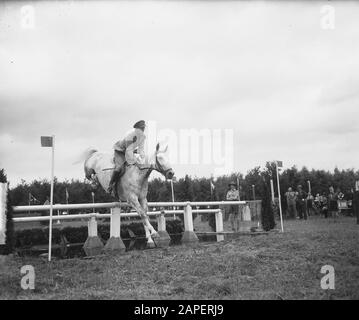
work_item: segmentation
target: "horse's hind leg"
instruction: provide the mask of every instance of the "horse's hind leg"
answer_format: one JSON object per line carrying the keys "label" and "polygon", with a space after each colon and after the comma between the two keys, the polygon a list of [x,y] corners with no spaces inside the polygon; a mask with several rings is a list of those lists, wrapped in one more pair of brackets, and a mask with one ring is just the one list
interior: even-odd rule
{"label": "horse's hind leg", "polygon": [[99,186],[99,182],[96,174],[94,170],[92,169],[90,169],[85,166],[84,170],[85,172],[86,179],[88,179],[91,183],[91,187],[93,190],[97,190]]}
{"label": "horse's hind leg", "polygon": [[87,167],[85,163],[84,170],[86,179],[87,179],[92,182],[97,180],[96,171],[95,173],[94,169],[90,168]]}
{"label": "horse's hind leg", "polygon": [[94,172],[91,176],[90,180],[91,182],[91,186],[93,190],[97,190],[98,189],[100,185],[97,175]]}
{"label": "horse's hind leg", "polygon": [[84,171],[86,179],[91,180],[91,177],[94,172],[93,169],[90,169],[86,167],[86,164],[84,167]]}

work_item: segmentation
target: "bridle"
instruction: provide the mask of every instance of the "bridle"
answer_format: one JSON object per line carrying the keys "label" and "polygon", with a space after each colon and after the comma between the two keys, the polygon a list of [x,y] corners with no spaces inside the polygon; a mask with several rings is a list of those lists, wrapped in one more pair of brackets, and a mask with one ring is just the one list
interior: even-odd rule
{"label": "bridle", "polygon": [[[167,175],[167,173],[173,169],[171,168],[169,168],[165,170],[162,166],[158,160],[157,155],[156,153],[156,162],[154,170],[155,170],[165,175],[166,177]],[[157,165],[157,169],[156,167]]]}
{"label": "bridle", "polygon": [[140,170],[149,170],[148,174],[146,175],[149,175],[152,170],[154,170],[166,176],[168,172],[172,170],[172,168],[164,169],[162,165],[160,163],[157,157],[157,153],[155,159],[155,165],[151,164],[150,167],[139,167]]}

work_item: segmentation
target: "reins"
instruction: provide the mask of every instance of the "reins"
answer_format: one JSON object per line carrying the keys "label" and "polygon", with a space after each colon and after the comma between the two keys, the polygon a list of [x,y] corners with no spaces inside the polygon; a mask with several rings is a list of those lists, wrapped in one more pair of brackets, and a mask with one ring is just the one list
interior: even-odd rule
{"label": "reins", "polygon": [[162,166],[158,160],[157,156],[157,154],[155,158],[156,161],[155,165],[151,164],[150,167],[137,167],[141,170],[149,170],[148,175],[150,174],[151,170],[154,170],[165,175],[166,175],[168,171],[173,170],[170,168],[165,170]]}

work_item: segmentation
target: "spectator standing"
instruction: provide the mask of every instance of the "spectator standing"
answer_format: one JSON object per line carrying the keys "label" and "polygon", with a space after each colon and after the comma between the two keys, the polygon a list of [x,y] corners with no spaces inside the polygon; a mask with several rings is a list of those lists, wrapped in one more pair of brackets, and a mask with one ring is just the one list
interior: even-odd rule
{"label": "spectator standing", "polygon": [[300,186],[299,184],[297,188],[297,192],[296,207],[298,212],[299,218],[299,219],[303,219],[304,217],[305,221],[307,219],[306,202],[307,195],[302,188],[301,184]]}
{"label": "spectator standing", "polygon": [[307,203],[307,212],[308,216],[311,216],[314,211],[313,204],[314,198],[310,192],[308,192],[308,195],[306,199]]}
{"label": "spectator standing", "polygon": [[328,202],[327,197],[323,194],[321,197],[321,202],[320,200],[321,206],[321,210],[325,218],[329,217],[328,216]]}
{"label": "spectator standing", "polygon": [[317,215],[320,211],[321,205],[321,197],[319,193],[317,193],[314,199],[314,208]]}
{"label": "spectator standing", "polygon": [[354,194],[354,190],[353,188],[349,190],[348,191],[345,195],[345,199],[347,200],[348,212],[349,215],[352,216],[353,216],[353,202]]}
{"label": "spectator standing", "polygon": [[334,191],[334,187],[332,185],[329,189],[328,200],[328,209],[330,216],[335,217],[338,215],[338,194]]}
{"label": "spectator standing", "polygon": [[[232,228],[232,231],[238,231],[239,229],[239,210],[238,205],[230,205],[229,208],[229,213],[230,213],[229,217]],[[229,190],[227,191],[226,198],[227,201],[239,201],[239,192],[236,188],[236,183],[232,181],[228,186],[229,186]],[[236,229],[235,226],[235,220],[236,222]]]}
{"label": "spectator standing", "polygon": [[340,200],[344,200],[345,196],[343,192],[342,193],[340,188],[337,188],[336,193],[339,201]]}
{"label": "spectator standing", "polygon": [[297,215],[296,206],[296,196],[297,198],[296,192],[293,191],[291,187],[289,187],[287,192],[285,194],[287,204],[288,212],[288,216],[295,219]]}

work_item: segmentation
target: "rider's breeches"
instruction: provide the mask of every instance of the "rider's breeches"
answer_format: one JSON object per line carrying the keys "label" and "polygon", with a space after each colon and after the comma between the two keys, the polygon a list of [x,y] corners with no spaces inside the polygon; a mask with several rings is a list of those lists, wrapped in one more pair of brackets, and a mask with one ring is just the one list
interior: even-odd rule
{"label": "rider's breeches", "polygon": [[120,151],[115,150],[114,153],[114,162],[115,166],[114,173],[117,172],[119,172],[123,164],[123,158],[122,158],[124,153]]}
{"label": "rider's breeches", "polygon": [[136,164],[137,163],[137,159],[136,159],[134,151],[135,151],[134,148],[133,149],[131,144],[130,146],[128,146],[126,150],[125,155],[126,162],[130,165]]}
{"label": "rider's breeches", "polygon": [[125,157],[125,161],[130,165],[137,163],[137,160],[132,148],[129,147],[125,152],[116,150],[114,152],[114,161],[116,169],[114,170],[118,171],[121,167],[123,164],[123,154]]}

